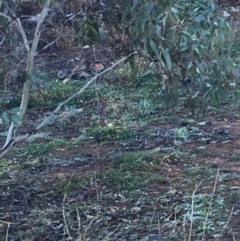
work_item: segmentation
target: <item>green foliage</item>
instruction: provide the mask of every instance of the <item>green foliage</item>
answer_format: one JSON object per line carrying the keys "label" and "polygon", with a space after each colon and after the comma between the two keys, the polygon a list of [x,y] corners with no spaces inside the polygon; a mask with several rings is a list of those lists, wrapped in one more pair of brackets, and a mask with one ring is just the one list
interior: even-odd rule
{"label": "green foliage", "polygon": [[[5,99],[1,97],[1,105],[3,105],[5,110],[7,108],[11,109],[10,110],[6,110],[2,112],[1,116],[4,123],[8,125],[12,122],[13,122],[15,126],[19,126],[22,124],[22,120],[19,115],[20,109],[19,107],[12,107],[16,105],[16,104],[20,104],[20,98],[19,100],[20,96],[14,95],[11,100],[7,104]],[[19,72],[15,70],[14,71],[10,71],[9,74],[14,81],[18,81],[14,84],[18,84],[16,83],[20,82],[24,83],[27,78],[30,81],[32,88],[33,91],[39,91],[41,86],[43,82],[43,80],[31,73],[26,73],[25,71]],[[15,103],[18,102],[19,102],[19,103]]]}
{"label": "green foliage", "polygon": [[174,129],[174,133],[176,137],[181,138],[185,140],[187,140],[189,136],[189,132],[187,128],[185,127],[181,127],[183,128],[176,128]]}
{"label": "green foliage", "polygon": [[19,150],[19,157],[28,157],[32,155],[36,155],[34,156],[40,155],[48,151],[49,149],[54,148],[61,146],[68,146],[66,145],[70,144],[65,141],[60,139],[53,139],[47,143],[34,144],[34,143],[29,145],[25,148],[21,148],[23,149]]}
{"label": "green foliage", "polygon": [[96,40],[99,34],[99,27],[95,20],[92,18],[87,18],[86,20],[80,19],[73,21],[73,28],[77,35],[77,41],[81,43],[81,44],[92,43]]}
{"label": "green foliage", "polygon": [[[140,153],[135,153],[121,154],[115,157],[111,164],[112,168],[111,168],[106,172],[100,175],[101,178],[104,184],[108,185],[110,187],[114,188],[114,190],[132,190],[142,187],[146,185],[150,185],[155,182],[162,183],[166,182],[165,178],[159,175],[151,175],[151,171],[148,169],[162,169],[157,165],[155,166],[154,162],[156,157],[153,153],[145,152],[138,152]],[[151,162],[151,168],[149,163]]]}
{"label": "green foliage", "polygon": [[[41,90],[41,93],[34,94],[30,95],[29,108],[37,107],[35,106],[42,107],[46,107],[49,109],[56,108],[57,105],[64,100],[73,94],[85,84],[85,82],[71,82],[65,85],[59,82],[52,82],[44,83],[43,86],[39,86],[39,82],[32,84],[32,89],[35,90]],[[79,105],[79,103],[83,101],[92,99],[95,97],[94,90],[90,88],[85,91],[82,95],[72,100],[69,104],[72,105]],[[41,84],[41,79],[37,77],[35,78],[38,80],[38,78]],[[36,89],[33,89],[35,85]]]}
{"label": "green foliage", "polygon": [[99,134],[102,141],[106,141],[108,140],[112,141],[113,140],[125,139],[129,137],[131,132],[131,130],[127,128],[108,127],[104,128],[98,128],[92,131],[94,135]]}
{"label": "green foliage", "polygon": [[[212,198],[212,194],[196,194],[191,197],[194,201],[194,206],[192,206],[191,199],[190,201],[188,196],[184,197],[184,204],[180,205],[179,204],[179,208],[185,211],[184,218],[188,223],[193,222],[194,229],[193,227],[194,232],[193,235],[197,237],[202,237],[205,231],[208,235],[213,235],[220,231],[224,228],[225,222],[219,222],[217,228],[212,219],[208,219],[208,209],[211,204],[211,213],[214,213],[214,216],[217,216],[217,213],[222,212],[226,209],[226,200],[222,197],[218,195],[216,195],[213,200]],[[191,211],[192,207],[194,210],[193,216],[191,212]]]}
{"label": "green foliage", "polygon": [[31,73],[27,73],[27,76],[26,76],[29,81],[30,81],[31,85],[33,91],[39,91],[40,88],[43,83],[43,80],[35,75]]}
{"label": "green foliage", "polygon": [[11,110],[2,112],[2,119],[5,124],[10,124],[10,122],[13,122],[15,126],[20,126],[22,122],[22,120],[19,116],[18,113],[20,112],[20,108],[18,107],[16,107],[12,109]]}
{"label": "green foliage", "polygon": [[[234,61],[226,57],[228,51],[223,55],[222,51],[223,45],[231,31],[229,24],[220,14],[217,14],[217,8],[211,1],[203,0],[197,2],[181,1],[164,1],[134,0],[131,6],[126,8],[122,16],[122,20],[124,32],[128,39],[128,44],[130,49],[137,49],[140,56],[145,58],[145,71],[147,71],[148,75],[158,79],[162,98],[162,102],[168,109],[177,104],[179,98],[176,86],[181,78],[188,76],[192,77],[192,85],[196,87],[194,91],[188,91],[185,104],[189,107],[192,112],[198,110],[205,111],[203,107],[207,102],[216,105],[225,101],[229,94],[229,86],[234,77],[231,71]],[[170,101],[168,93],[170,94]]]}

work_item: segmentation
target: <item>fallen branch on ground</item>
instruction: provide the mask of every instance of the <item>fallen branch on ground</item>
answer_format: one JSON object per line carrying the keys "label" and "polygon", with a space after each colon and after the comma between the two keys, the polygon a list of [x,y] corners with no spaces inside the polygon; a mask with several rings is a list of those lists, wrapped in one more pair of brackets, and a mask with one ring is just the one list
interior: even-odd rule
{"label": "fallen branch on ground", "polygon": [[60,103],[57,107],[51,114],[51,115],[45,118],[42,123],[41,123],[31,131],[27,133],[24,135],[19,136],[10,140],[9,144],[1,149],[1,150],[5,151],[0,155],[1,159],[3,157],[12,150],[13,146],[20,141],[25,139],[36,133],[37,131],[51,121],[51,120],[60,109],[70,101],[75,98],[81,94],[96,80],[101,76],[106,73],[113,69],[117,66],[125,61],[133,54],[135,54],[135,52],[133,52],[130,54],[122,58],[116,62],[111,65],[113,66],[111,66],[100,73],[99,73],[94,76],[78,91],[69,97],[64,101]]}

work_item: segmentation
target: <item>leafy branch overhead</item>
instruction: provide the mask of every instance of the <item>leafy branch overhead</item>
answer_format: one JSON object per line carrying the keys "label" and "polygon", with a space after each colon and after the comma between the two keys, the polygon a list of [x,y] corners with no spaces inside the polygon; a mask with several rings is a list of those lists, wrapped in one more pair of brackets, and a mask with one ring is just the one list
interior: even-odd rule
{"label": "leafy branch overhead", "polygon": [[[202,0],[195,2],[190,2],[181,0],[177,1],[157,1],[139,0],[133,2],[132,6],[127,8],[122,15],[123,23],[122,28],[128,41],[128,45],[132,48],[138,50],[139,56],[145,58],[145,65],[142,76],[154,77],[160,81],[160,89],[162,89],[161,102],[166,104],[168,97],[168,91],[173,99],[177,90],[175,87],[179,80],[185,84],[184,79],[191,78],[194,86],[198,88],[199,93],[194,92],[189,94],[189,99],[188,104],[192,112],[197,108],[202,108],[204,102],[219,103],[225,100],[228,93],[228,86],[235,78],[231,71],[234,66],[234,61],[224,55],[222,50],[228,40],[231,29],[227,18],[230,14],[219,14],[218,6],[209,1]],[[199,106],[194,105],[196,98],[199,99]],[[178,95],[176,95],[175,106],[178,102]],[[163,90],[167,89],[167,92]]]}
{"label": "leafy branch overhead", "polygon": [[[128,14],[123,15],[123,21],[125,21],[125,28],[128,29],[131,43],[136,48],[140,48],[151,59],[157,62],[157,67],[160,74],[174,72],[170,74],[184,77],[189,73],[202,75],[205,80],[208,72],[213,68],[212,63],[217,50],[224,42],[230,31],[230,27],[224,18],[216,15],[217,7],[209,1],[201,1],[195,4],[188,4],[184,1],[161,1],[161,3],[155,2],[150,2],[146,0],[134,1],[133,7],[128,9]],[[127,21],[131,15],[131,22]],[[210,58],[210,52],[212,55]]]}

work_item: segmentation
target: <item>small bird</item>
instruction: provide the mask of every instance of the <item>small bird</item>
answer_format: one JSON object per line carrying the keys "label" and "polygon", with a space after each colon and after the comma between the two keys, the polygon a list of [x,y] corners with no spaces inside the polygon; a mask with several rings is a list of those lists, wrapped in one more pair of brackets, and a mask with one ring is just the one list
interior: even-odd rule
{"label": "small bird", "polygon": [[59,80],[63,80],[63,82],[61,83],[65,84],[71,80],[76,79],[77,79],[77,75],[74,70],[72,71],[68,69],[66,69],[58,71],[57,76],[57,77]]}
{"label": "small bird", "polygon": [[73,72],[68,69],[64,69],[59,71],[58,70],[57,77],[59,80],[64,80],[66,78],[70,78],[71,75],[72,77]]}
{"label": "small bird", "polygon": [[101,141],[100,133],[96,133],[94,137],[94,141],[97,143],[100,143]]}
{"label": "small bird", "polygon": [[57,52],[57,48],[55,46],[51,45],[48,47],[48,49],[51,54],[55,54]]}
{"label": "small bird", "polygon": [[189,85],[190,83],[191,85],[192,79],[189,77],[185,77],[181,79],[180,78],[180,82],[185,86]]}

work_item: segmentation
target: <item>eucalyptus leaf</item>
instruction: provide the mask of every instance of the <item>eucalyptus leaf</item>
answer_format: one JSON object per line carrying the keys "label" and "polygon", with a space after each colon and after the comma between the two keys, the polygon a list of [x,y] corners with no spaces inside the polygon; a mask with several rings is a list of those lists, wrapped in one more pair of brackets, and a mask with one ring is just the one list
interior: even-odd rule
{"label": "eucalyptus leaf", "polygon": [[152,70],[151,69],[147,69],[141,76],[142,77],[144,77],[152,73]]}
{"label": "eucalyptus leaf", "polygon": [[18,72],[19,71],[14,70],[12,71],[10,71],[10,75],[15,81],[17,79],[19,75]]}
{"label": "eucalyptus leaf", "polygon": [[17,115],[12,115],[12,120],[15,125],[20,126],[22,123],[22,119]]}
{"label": "eucalyptus leaf", "polygon": [[175,13],[179,13],[178,12],[177,8],[173,7],[171,7],[171,12]]}
{"label": "eucalyptus leaf", "polygon": [[150,41],[150,45],[156,56],[158,55],[158,49],[155,43],[151,38]]}
{"label": "eucalyptus leaf", "polygon": [[43,82],[43,80],[35,75],[31,73],[29,73],[27,74],[28,80],[31,82],[29,83],[36,84],[42,84]]}
{"label": "eucalyptus leaf", "polygon": [[20,108],[19,107],[15,107],[10,110],[11,114],[18,114],[20,112]]}
{"label": "eucalyptus leaf", "polygon": [[138,0],[134,0],[132,5],[132,9],[134,9],[137,5],[139,2]]}
{"label": "eucalyptus leaf", "polygon": [[235,77],[239,79],[240,77],[240,70],[238,69],[234,69],[233,68],[232,73],[234,76]]}
{"label": "eucalyptus leaf", "polygon": [[187,31],[183,31],[182,33],[187,36],[191,38],[192,40],[192,35]]}
{"label": "eucalyptus leaf", "polygon": [[6,111],[5,110],[2,114],[3,123],[4,122],[8,124],[10,123],[10,120]]}
{"label": "eucalyptus leaf", "polygon": [[198,23],[199,23],[203,21],[204,21],[204,17],[202,16],[198,16],[193,20]]}
{"label": "eucalyptus leaf", "polygon": [[168,51],[164,49],[162,49],[161,53],[163,54],[164,58],[166,61],[168,70],[171,71],[172,67],[172,63],[170,55]]}

